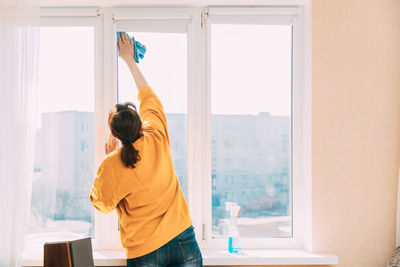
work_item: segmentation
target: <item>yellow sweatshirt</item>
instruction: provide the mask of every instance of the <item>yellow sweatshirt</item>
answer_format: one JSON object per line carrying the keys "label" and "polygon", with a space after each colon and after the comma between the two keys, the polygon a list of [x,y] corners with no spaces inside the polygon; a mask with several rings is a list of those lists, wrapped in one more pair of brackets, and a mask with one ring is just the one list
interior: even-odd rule
{"label": "yellow sweatshirt", "polygon": [[125,167],[121,158],[119,149],[110,154],[100,165],[90,194],[90,201],[100,212],[107,213],[116,208],[119,219],[121,241],[126,251],[127,258],[136,258],[149,253],[161,247],[189,227],[192,223],[188,207],[178,181],[171,157],[167,123],[161,102],[148,85],[139,90],[138,98],[140,102],[140,114],[143,124],[143,136],[132,145],[139,151],[140,160],[136,164],[134,169]]}

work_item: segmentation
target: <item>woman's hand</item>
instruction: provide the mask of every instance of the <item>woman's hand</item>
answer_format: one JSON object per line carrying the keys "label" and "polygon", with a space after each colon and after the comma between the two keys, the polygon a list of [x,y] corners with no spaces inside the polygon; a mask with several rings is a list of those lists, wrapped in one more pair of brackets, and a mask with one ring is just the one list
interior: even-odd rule
{"label": "woman's hand", "polygon": [[109,138],[105,145],[105,151],[106,155],[107,155],[117,149],[118,145],[118,139],[116,138],[111,134],[110,133]]}
{"label": "woman's hand", "polygon": [[134,62],[134,40],[128,37],[126,33],[122,32],[124,33],[121,33],[117,43],[120,57],[128,64],[129,63]]}
{"label": "woman's hand", "polygon": [[134,59],[134,42],[133,38],[131,39],[125,34],[127,33],[122,32],[119,37],[118,42],[119,54],[121,57],[127,64],[132,74],[136,84],[137,89],[140,90],[144,87],[148,85],[144,77],[140,71]]}

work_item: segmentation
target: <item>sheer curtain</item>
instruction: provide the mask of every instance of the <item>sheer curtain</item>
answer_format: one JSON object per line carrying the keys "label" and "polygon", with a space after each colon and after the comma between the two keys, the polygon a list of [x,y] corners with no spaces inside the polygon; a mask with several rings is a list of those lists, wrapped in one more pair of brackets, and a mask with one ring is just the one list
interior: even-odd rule
{"label": "sheer curtain", "polygon": [[38,76],[39,20],[39,2],[35,0],[0,0],[0,210],[1,214],[0,227],[0,266],[12,267],[21,265],[24,241],[30,205],[31,189],[31,182],[33,170],[36,106],[36,96]]}

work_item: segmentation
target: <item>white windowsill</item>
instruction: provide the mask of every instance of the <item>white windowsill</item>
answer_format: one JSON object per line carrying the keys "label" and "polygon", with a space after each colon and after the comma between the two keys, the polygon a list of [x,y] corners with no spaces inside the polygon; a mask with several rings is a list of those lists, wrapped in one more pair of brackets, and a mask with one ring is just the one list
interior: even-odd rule
{"label": "white windowsill", "polygon": [[[203,265],[283,265],[333,265],[338,264],[338,256],[330,254],[316,254],[298,250],[246,250],[239,254],[231,254],[226,251],[216,251],[207,250],[202,251],[203,259]],[[125,253],[124,251],[94,251],[93,254],[95,266],[126,266]],[[24,267],[37,266],[43,266],[43,259],[24,259],[23,265]]]}

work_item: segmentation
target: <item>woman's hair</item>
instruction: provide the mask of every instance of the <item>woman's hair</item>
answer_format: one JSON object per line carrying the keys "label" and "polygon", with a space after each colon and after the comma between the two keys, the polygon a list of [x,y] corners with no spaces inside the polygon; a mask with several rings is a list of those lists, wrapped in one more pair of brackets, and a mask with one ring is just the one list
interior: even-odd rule
{"label": "woman's hair", "polygon": [[121,104],[116,104],[116,106],[110,110],[108,119],[108,123],[112,134],[122,142],[123,146],[121,150],[121,158],[125,166],[128,167],[135,168],[135,164],[140,160],[139,151],[134,148],[133,143],[142,136],[141,130],[142,122],[139,115],[136,110],[136,106],[129,102]]}

